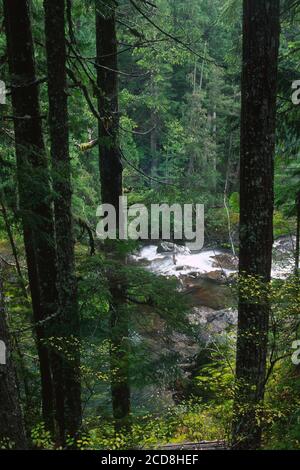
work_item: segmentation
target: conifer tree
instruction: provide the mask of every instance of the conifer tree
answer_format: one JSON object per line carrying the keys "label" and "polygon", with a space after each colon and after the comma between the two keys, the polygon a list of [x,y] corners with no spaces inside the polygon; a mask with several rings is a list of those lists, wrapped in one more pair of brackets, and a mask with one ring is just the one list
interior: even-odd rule
{"label": "conifer tree", "polygon": [[237,342],[235,412],[233,434],[233,449],[256,449],[260,447],[262,430],[259,420],[259,412],[263,402],[266,376],[266,364],[270,308],[267,294],[271,273],[273,234],[275,125],[276,115],[277,71],[280,27],[279,22],[279,0],[244,0],[243,36],[242,91],[240,177],[240,235],[239,272],[242,283],[255,283],[260,292],[257,297],[254,292],[249,295],[244,295],[241,288],[239,300],[238,333]]}
{"label": "conifer tree", "polygon": [[72,192],[71,185],[71,172],[69,150],[68,110],[67,99],[66,58],[65,17],[65,0],[44,0],[45,16],[46,51],[47,59],[49,110],[49,122],[52,166],[53,170],[53,185],[55,194],[54,207],[57,252],[58,282],[58,306],[59,310],[58,323],[55,333],[59,335],[57,340],[62,341],[62,353],[57,365],[58,373],[56,384],[57,396],[57,419],[60,431],[60,438],[64,442],[66,435],[77,436],[81,423],[81,397],[79,344],[80,346],[80,326],[77,295],[77,285],[75,273],[73,226],[71,203]]}
{"label": "conifer tree", "polygon": [[[98,96],[98,110],[100,117],[98,126],[99,146],[99,162],[102,203],[108,203],[115,207],[117,217],[119,221],[119,198],[122,194],[122,168],[119,139],[118,75],[116,20],[116,7],[115,2],[111,1],[104,7],[102,3],[96,0],[95,4],[96,10],[96,44],[97,56],[96,61]],[[121,307],[124,302],[124,286],[111,278],[111,303],[110,307],[111,347],[110,357],[111,361],[112,381],[111,386],[113,413],[117,429],[127,424],[130,412],[130,391],[128,373],[128,354],[126,342],[128,338],[128,327],[126,315],[126,308]]]}
{"label": "conifer tree", "polygon": [[40,112],[38,88],[39,83],[36,76],[34,54],[34,50],[28,1],[3,0],[9,68],[10,73],[12,106],[14,118],[15,143],[17,162],[17,176],[20,214],[22,218],[23,230],[29,281],[32,301],[35,333],[39,358],[41,380],[43,417],[48,429],[54,432],[54,404],[50,352],[46,341],[57,312],[56,269],[56,257],[54,233],[53,214],[51,204],[51,190],[47,159],[42,134],[42,117]]}

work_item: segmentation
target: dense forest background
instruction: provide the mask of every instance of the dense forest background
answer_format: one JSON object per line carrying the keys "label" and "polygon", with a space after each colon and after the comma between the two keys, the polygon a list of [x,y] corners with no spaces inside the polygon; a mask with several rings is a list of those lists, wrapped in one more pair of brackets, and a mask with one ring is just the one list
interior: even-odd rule
{"label": "dense forest background", "polygon": [[[124,449],[194,441],[223,441],[236,448],[300,449],[300,368],[291,359],[299,328],[299,251],[300,211],[299,107],[292,103],[292,83],[300,77],[300,1],[195,0],[60,0],[4,0],[0,5],[0,78],[7,87],[6,104],[0,104],[0,221],[1,301],[0,338],[7,346],[7,363],[0,365],[0,448],[32,448]],[[96,236],[96,209],[101,202],[116,204],[120,195],[127,195],[129,204],[205,203],[205,247],[217,264],[201,273],[200,264],[187,272],[179,263],[188,263],[183,239],[180,243],[100,241]],[[272,234],[274,238],[273,262],[281,261],[279,273],[271,275]],[[174,260],[171,272],[162,269]],[[148,257],[155,244],[158,253]],[[236,275],[240,253],[240,276]]]}

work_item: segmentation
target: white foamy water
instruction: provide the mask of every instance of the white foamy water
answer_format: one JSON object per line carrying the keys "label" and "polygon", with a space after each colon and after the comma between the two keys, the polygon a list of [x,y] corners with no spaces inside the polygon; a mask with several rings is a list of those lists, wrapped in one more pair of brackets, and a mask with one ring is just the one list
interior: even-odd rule
{"label": "white foamy water", "polygon": [[227,274],[233,273],[235,270],[224,269],[220,263],[215,258],[215,256],[224,254],[223,252],[218,250],[209,250],[198,253],[192,253],[186,250],[184,253],[157,253],[157,245],[150,245],[142,248],[138,254],[133,257],[137,261],[142,261],[144,260],[150,262],[148,269],[153,272],[168,276],[175,276],[177,277],[191,273],[191,272],[206,273],[214,271],[222,271]]}
{"label": "white foamy water", "polygon": [[293,236],[289,237],[282,237],[274,242],[274,253],[272,267],[272,277],[279,279],[284,279],[288,277],[294,271],[295,263],[294,253],[296,242],[296,237]]}
{"label": "white foamy water", "polygon": [[[199,253],[194,253],[182,247],[174,245],[175,253],[166,252],[162,253],[157,252],[157,245],[149,245],[144,247],[132,258],[137,261],[144,261],[148,262],[147,269],[158,274],[169,276],[174,276],[179,277],[183,275],[187,275],[192,272],[204,274],[214,271],[224,272],[227,275],[237,272],[237,269],[225,269],[215,256],[224,255],[224,252],[217,250],[204,250]],[[294,264],[294,258],[290,246],[286,246],[284,237],[274,243],[274,257],[272,265],[272,278],[283,279],[293,272]]]}

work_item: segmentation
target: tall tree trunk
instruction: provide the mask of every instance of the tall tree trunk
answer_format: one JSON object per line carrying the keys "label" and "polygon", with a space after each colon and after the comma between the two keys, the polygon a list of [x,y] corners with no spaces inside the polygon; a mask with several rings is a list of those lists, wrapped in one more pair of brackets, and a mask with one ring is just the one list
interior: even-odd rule
{"label": "tall tree trunk", "polygon": [[[34,52],[28,1],[3,0],[10,74],[12,85],[11,91],[16,145],[18,189],[20,210],[22,217],[25,247],[34,318],[35,323],[52,316],[56,311],[56,259],[53,218],[50,200],[50,183],[42,133],[41,117],[39,108],[38,85],[35,71]],[[40,364],[43,418],[48,428],[53,431],[54,427],[53,418],[53,396],[51,367],[48,347],[45,342],[49,322],[42,325],[36,325],[35,330]]]}
{"label": "tall tree trunk", "polygon": [[295,270],[296,274],[299,274],[299,265],[300,245],[300,191],[299,191],[296,196],[296,204],[297,220],[296,239],[295,261]]}
{"label": "tall tree trunk", "polygon": [[119,196],[122,195],[122,166],[120,158],[119,143],[119,120],[118,97],[118,78],[117,43],[115,19],[115,3],[109,0],[106,8],[96,0],[96,37],[97,57],[96,61],[98,93],[98,103],[99,113],[102,119],[99,122],[99,162],[100,170],[102,203],[111,203],[117,210],[119,203]]}
{"label": "tall tree trunk", "polygon": [[[159,164],[158,151],[158,126],[159,122],[158,117],[158,113],[156,109],[152,107],[151,112],[151,126],[152,130],[150,134],[150,142],[151,164],[151,176],[156,178],[158,171]],[[154,77],[152,74],[151,79],[151,94],[153,98],[157,102],[157,96],[158,92]],[[154,181],[152,179],[151,184],[153,185]]]}
{"label": "tall tree trunk", "polygon": [[63,351],[60,357],[55,357],[55,365],[58,408],[57,413],[61,440],[64,441],[67,433],[72,436],[76,436],[81,425],[81,397],[79,345],[80,341],[80,326],[77,296],[77,285],[75,275],[74,246],[71,205],[71,173],[69,151],[68,111],[67,102],[65,19],[65,0],[44,0],[46,45],[48,78],[49,114],[49,121],[54,190],[56,195],[54,201],[58,275],[59,324],[55,331],[63,340]]}
{"label": "tall tree trunk", "polygon": [[[119,140],[118,80],[117,42],[115,16],[115,2],[109,2],[106,8],[96,0],[96,30],[97,64],[98,106],[100,117],[99,124],[99,150],[102,203],[109,203],[115,207],[118,221],[119,213],[119,198],[122,194],[122,166],[120,157]],[[111,360],[112,382],[111,386],[113,413],[117,430],[127,425],[130,413],[130,390],[128,376],[128,356],[126,342],[128,335],[128,324],[126,316],[122,310],[122,289],[111,280],[111,292],[112,298],[110,312],[111,336]]]}
{"label": "tall tree trunk", "polygon": [[[279,18],[279,0],[244,0],[243,37],[242,107],[241,122],[241,164],[240,187],[240,258],[239,273],[242,280],[247,283],[249,276],[255,278],[262,291],[267,290],[270,279],[272,254],[273,234],[273,190],[276,102],[278,52],[280,31]],[[269,307],[267,298],[262,292],[258,299],[253,299],[249,296],[244,296],[240,290],[237,348],[236,373],[237,384],[234,410],[233,449],[256,449],[260,447],[261,439],[261,427],[257,419],[258,407],[262,404],[264,396],[269,315]]]}
{"label": "tall tree trunk", "polygon": [[0,265],[0,348],[1,352],[0,357],[0,439],[0,444],[8,448],[12,447],[19,450],[26,449],[27,445],[22,412],[19,400],[16,377],[11,354],[11,344],[6,319],[5,305],[1,267]]}
{"label": "tall tree trunk", "polygon": [[216,105],[214,105],[214,108],[212,118],[212,134],[213,142],[215,147],[213,151],[212,160],[212,191],[214,195],[217,191],[217,118]]}

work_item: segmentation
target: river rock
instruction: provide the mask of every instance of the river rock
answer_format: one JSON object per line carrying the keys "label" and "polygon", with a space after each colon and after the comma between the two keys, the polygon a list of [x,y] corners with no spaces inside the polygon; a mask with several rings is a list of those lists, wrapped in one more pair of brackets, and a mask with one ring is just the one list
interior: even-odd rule
{"label": "river rock", "polygon": [[227,270],[236,270],[238,266],[238,258],[233,255],[229,253],[224,253],[216,255],[212,258],[214,258],[213,267],[216,267],[222,270],[226,269]]}
{"label": "river rock", "polygon": [[217,334],[226,331],[227,327],[236,326],[237,323],[238,313],[236,309],[231,308],[219,310],[215,310],[207,307],[194,307],[191,314],[189,316],[189,320],[192,324],[197,325],[201,325],[206,332]]}
{"label": "river rock", "polygon": [[202,277],[196,278],[184,277],[183,282],[185,287],[185,291],[189,293],[192,305],[196,307],[200,307],[204,306],[215,310],[219,310],[224,309],[232,305],[232,292],[229,286],[226,285],[225,282],[221,283],[213,279],[207,278],[205,273]]}
{"label": "river rock", "polygon": [[216,282],[222,284],[224,284],[229,281],[228,280],[226,274],[222,271],[221,271],[215,270],[217,271],[212,271],[207,273],[203,273],[198,276],[202,279],[208,279]]}
{"label": "river rock", "polygon": [[167,253],[172,253],[183,254],[187,255],[190,254],[190,250],[187,247],[175,244],[175,243],[165,241],[161,241],[163,242],[160,242],[157,248],[157,252],[158,254]]}
{"label": "river rock", "polygon": [[205,306],[201,307],[194,307],[188,317],[189,321],[191,325],[206,325],[208,321],[207,319],[212,315],[214,315],[217,311],[213,309]]}

